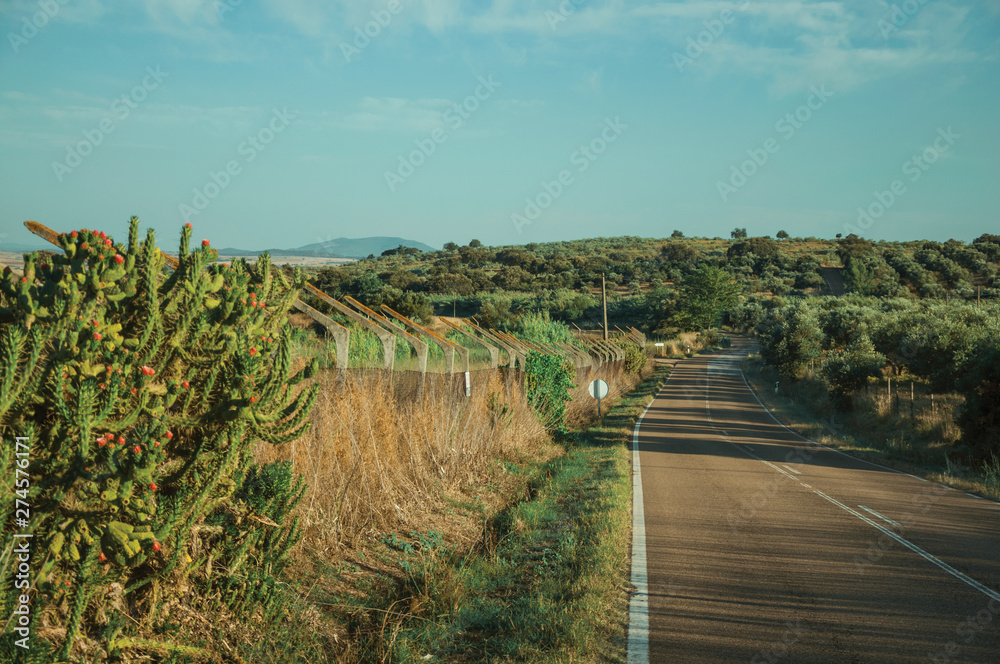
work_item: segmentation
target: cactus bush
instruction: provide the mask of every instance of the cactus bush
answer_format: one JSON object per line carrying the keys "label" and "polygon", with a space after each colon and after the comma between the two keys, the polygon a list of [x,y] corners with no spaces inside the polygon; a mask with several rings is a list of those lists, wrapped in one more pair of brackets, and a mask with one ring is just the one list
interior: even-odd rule
{"label": "cactus bush", "polygon": [[[16,532],[32,533],[32,616],[65,627],[65,636],[57,647],[60,660],[72,657],[76,637],[87,634],[88,606],[100,587],[118,581],[128,596],[153,580],[191,572],[188,548],[194,526],[232,499],[252,468],[251,447],[257,440],[277,444],[296,439],[308,426],[307,416],[317,396],[317,386],[295,387],[315,372],[315,363],[291,375],[287,310],[304,281],[298,271],[290,278],[273,268],[266,253],[255,263],[214,264],[218,253],[205,241],[192,251],[190,223],[182,229],[177,266],[168,275],[151,229],[140,243],[138,220],[132,217],[127,243],[117,243],[104,233],[85,229],[58,236],[61,253],[36,252],[25,256],[22,275],[5,268],[0,287],[0,515],[8,533],[15,523],[15,435],[28,439],[30,489],[24,496],[31,509],[30,523]],[[5,550],[0,558],[0,607],[10,616],[18,592],[9,581],[17,560]],[[282,530],[270,544],[246,538],[283,556],[296,534]],[[249,518],[240,527],[248,531],[261,525]],[[280,511],[294,503],[294,495],[284,497]]]}

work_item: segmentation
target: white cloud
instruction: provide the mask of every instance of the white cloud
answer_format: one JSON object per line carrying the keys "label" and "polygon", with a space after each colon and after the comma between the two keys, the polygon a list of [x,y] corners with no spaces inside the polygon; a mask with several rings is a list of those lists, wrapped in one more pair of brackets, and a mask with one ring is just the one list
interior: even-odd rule
{"label": "white cloud", "polygon": [[[67,3],[60,2],[56,4],[56,10],[51,15],[49,20],[53,22],[84,23],[94,23],[108,11],[100,0],[74,0]],[[9,16],[20,22],[22,17],[30,18],[40,11],[39,0],[11,0],[0,3],[0,15]]]}
{"label": "white cloud", "polygon": [[220,14],[218,7],[219,3],[215,0],[144,0],[145,7],[151,18],[158,22],[169,22],[175,19],[186,25],[197,24],[205,24],[214,25],[219,22]]}
{"label": "white cloud", "polygon": [[28,102],[32,103],[40,101],[40,98],[33,94],[12,90],[1,92],[0,97],[6,100],[21,102]]}
{"label": "white cloud", "polygon": [[312,37],[319,37],[325,34],[327,30],[328,16],[338,3],[325,2],[314,0],[269,0],[266,4],[278,17],[287,22],[303,34]]}
{"label": "white cloud", "polygon": [[359,102],[357,110],[343,116],[336,124],[344,128],[368,131],[378,131],[391,130],[418,133],[428,132],[443,125],[442,114],[453,103],[443,99],[425,99],[413,100],[385,97],[365,97]]}
{"label": "white cloud", "polygon": [[[976,41],[964,39],[977,15],[997,13],[1000,0],[990,0],[982,5],[929,2],[886,38],[878,22],[891,14],[891,1],[833,0],[723,0],[659,2],[655,1],[595,0],[567,4],[552,0],[489,0],[461,5],[458,0],[400,0],[402,9],[393,15],[385,48],[407,41],[418,27],[442,38],[493,38],[495,47],[513,64],[573,57],[584,47],[591,58],[607,50],[646,43],[664,46],[668,56],[681,51],[725,10],[734,17],[683,75],[694,76],[736,71],[748,73],[767,81],[772,92],[778,94],[826,80],[842,90],[905,71],[942,63],[966,62],[991,56],[977,50]],[[217,10],[219,0],[142,0],[139,24],[128,29],[153,30],[172,38],[178,54],[218,61],[253,60],[267,57],[268,46],[287,48],[294,39],[265,29],[235,35],[227,16],[220,19]],[[384,12],[390,0],[267,0],[266,29],[274,22],[308,38],[304,42],[326,52],[326,63],[342,60],[339,43],[372,19],[372,12]],[[128,12],[133,20],[136,8],[115,5],[114,15],[97,0],[82,0],[65,5],[63,14],[76,7],[82,17],[107,14],[106,20],[118,19]],[[0,12],[17,17],[37,6],[30,0],[15,0],[4,5]],[[570,7],[554,27],[546,15]],[[253,12],[256,8],[245,0],[232,11]],[[589,84],[599,91],[600,74]],[[593,38],[581,47],[580,37]],[[978,48],[996,48],[992,42]],[[974,15],[972,7],[984,8]]]}
{"label": "white cloud", "polygon": [[[57,89],[53,94],[58,98],[72,98],[85,101],[77,103],[40,103],[27,108],[20,106],[0,106],[0,118],[5,126],[0,138],[0,144],[47,149],[79,140],[81,131],[94,130],[102,120],[109,119],[117,126],[137,126],[143,136],[169,128],[199,135],[235,139],[258,129],[271,113],[269,108],[246,106],[203,107],[191,105],[142,102],[125,117],[121,117],[121,105],[117,113],[112,107],[113,99],[77,94]],[[116,135],[110,142],[135,147],[164,147],[142,143],[119,143]],[[36,130],[38,117],[44,118],[45,132]]]}

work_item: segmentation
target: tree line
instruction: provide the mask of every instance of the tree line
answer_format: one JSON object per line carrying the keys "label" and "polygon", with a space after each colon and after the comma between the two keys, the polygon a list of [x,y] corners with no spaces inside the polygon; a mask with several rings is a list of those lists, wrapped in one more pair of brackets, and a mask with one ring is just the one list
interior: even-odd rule
{"label": "tree line", "polygon": [[906,375],[926,382],[933,391],[961,393],[965,400],[957,421],[962,432],[961,451],[974,461],[988,461],[995,455],[1000,456],[1000,302],[981,303],[927,299],[921,300],[854,295],[842,298],[751,298],[729,310],[727,320],[734,328],[759,334],[762,358],[790,382],[798,381],[810,365],[818,366],[828,385],[830,397],[841,411],[851,409],[854,395],[873,379],[886,375]]}
{"label": "tree line", "polygon": [[872,242],[853,235],[837,240],[790,237],[782,230],[772,237],[748,237],[744,229],[734,229],[730,239],[687,238],[678,230],[667,239],[622,237],[491,247],[474,240],[463,246],[448,242],[442,250],[428,252],[402,247],[362,261],[318,271],[311,281],[333,297],[350,295],[370,306],[386,304],[412,318],[427,320],[447,302],[461,301],[463,315],[475,315],[488,324],[505,325],[524,313],[545,311],[557,320],[595,328],[599,313],[602,276],[609,295],[609,316],[621,325],[633,325],[664,334],[677,329],[696,329],[697,316],[685,318],[681,309],[683,285],[707,268],[720,269],[739,285],[740,292],[787,296],[819,295],[828,291],[821,267],[842,267],[847,291],[864,295],[917,299],[1000,300],[1000,236],[985,234],[968,244],[953,239],[946,242]]}

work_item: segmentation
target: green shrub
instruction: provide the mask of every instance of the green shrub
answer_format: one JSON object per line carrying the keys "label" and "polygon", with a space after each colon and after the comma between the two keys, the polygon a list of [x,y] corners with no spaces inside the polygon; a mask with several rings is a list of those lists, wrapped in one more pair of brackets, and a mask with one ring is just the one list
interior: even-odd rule
{"label": "green shrub", "polygon": [[545,343],[574,344],[575,340],[567,325],[551,320],[548,311],[528,313],[520,317],[510,329],[511,333],[518,338],[527,341],[535,341]]}
{"label": "green shrub", "polygon": [[[57,659],[67,660],[80,633],[101,639],[89,606],[112,581],[124,585],[127,605],[137,601],[133,594],[155,579],[186,576],[193,568],[187,553],[193,527],[224,505],[252,466],[251,445],[260,439],[278,445],[303,433],[318,387],[295,391],[295,385],[313,375],[315,363],[290,378],[289,328],[285,314],[303,281],[299,272],[290,281],[272,267],[266,253],[252,266],[241,260],[230,267],[213,263],[218,254],[205,243],[191,252],[189,224],[181,233],[179,265],[166,277],[152,229],[140,244],[137,219],[132,217],[127,246],[95,231],[82,230],[58,236],[62,254],[26,254],[21,278],[6,268],[0,284],[0,434],[6,442],[25,436],[29,455],[17,459],[14,445],[0,446],[0,519],[12,524],[17,498],[31,505],[31,520],[19,531],[32,534],[35,587],[32,634],[39,633],[39,616],[65,630]],[[0,585],[0,606],[9,615],[16,597],[12,583]],[[28,487],[14,493],[15,464],[26,459]],[[15,558],[5,557],[0,577],[10,579]],[[258,524],[244,520],[241,531],[252,530]],[[116,633],[105,635],[110,651]]]}
{"label": "green shrub", "polygon": [[958,383],[959,391],[966,397],[957,422],[962,430],[962,441],[969,449],[973,459],[985,462],[1000,457],[1000,346],[995,339],[983,341],[973,355],[973,359],[966,363],[966,370]]}
{"label": "green shrub", "polygon": [[619,338],[613,341],[618,347],[625,351],[625,355],[624,368],[626,373],[637,375],[642,371],[649,359],[644,349],[636,343],[626,338]]}
{"label": "green shrub", "polygon": [[699,332],[696,338],[696,342],[705,348],[722,347],[731,347],[731,340],[727,335],[723,334],[717,330],[710,329]]}
{"label": "green shrub", "polygon": [[875,350],[871,341],[866,337],[862,337],[848,345],[844,350],[832,353],[822,366],[823,373],[829,381],[831,398],[840,409],[845,410],[850,409],[853,394],[866,385],[869,378],[878,376],[886,361],[885,356]]}
{"label": "green shrub", "polygon": [[809,363],[820,357],[824,337],[815,312],[810,307],[790,305],[779,309],[772,310],[761,325],[761,354],[764,360],[776,368],[786,380],[798,380]]}
{"label": "green shrub", "polygon": [[573,387],[574,367],[562,357],[530,351],[526,356],[525,369],[525,386],[527,399],[540,421],[546,429],[553,430],[561,433],[565,432],[566,405],[570,398],[569,390]]}

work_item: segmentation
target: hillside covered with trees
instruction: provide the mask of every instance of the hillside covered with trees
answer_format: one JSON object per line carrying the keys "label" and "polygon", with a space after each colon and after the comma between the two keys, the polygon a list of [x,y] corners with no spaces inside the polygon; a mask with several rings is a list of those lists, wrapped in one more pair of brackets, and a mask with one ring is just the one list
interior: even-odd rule
{"label": "hillside covered with trees", "polygon": [[429,252],[403,247],[350,264],[318,270],[311,281],[334,298],[349,294],[367,305],[388,305],[408,316],[426,320],[433,314],[474,316],[483,324],[506,328],[522,313],[546,311],[552,318],[585,328],[598,328],[602,276],[608,293],[610,325],[633,325],[662,336],[684,329],[698,329],[701,322],[684,312],[681,302],[684,285],[705,268],[715,268],[732,277],[743,293],[797,297],[831,293],[826,276],[841,277],[847,292],[880,297],[952,300],[1000,299],[1000,235],[983,234],[971,243],[956,241],[872,242],[853,235],[841,239],[793,238],[782,230],[772,237],[747,237],[745,229],[735,229],[730,239],[685,238],[679,230],[667,239],[622,237],[491,247],[474,240],[463,246],[448,242],[442,250]]}

